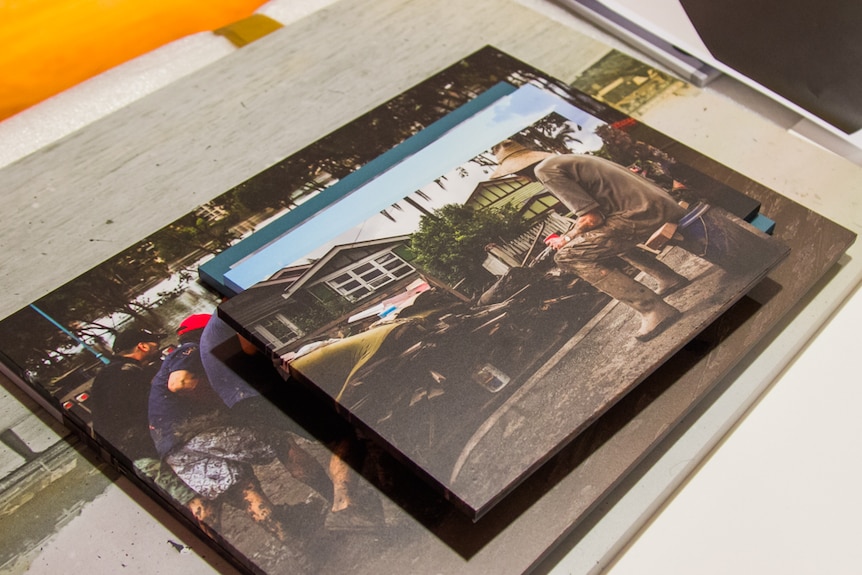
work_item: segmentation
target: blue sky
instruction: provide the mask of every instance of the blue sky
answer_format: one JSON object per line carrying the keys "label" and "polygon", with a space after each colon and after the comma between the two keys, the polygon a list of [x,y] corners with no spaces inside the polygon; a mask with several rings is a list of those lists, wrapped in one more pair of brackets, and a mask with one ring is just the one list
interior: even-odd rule
{"label": "blue sky", "polygon": [[[554,111],[584,128],[583,147],[577,151],[587,151],[601,147],[601,141],[597,136],[585,137],[603,122],[539,87],[526,85],[463,122],[417,153],[405,159],[363,186],[241,262],[225,274],[225,281],[235,289],[243,290],[268,277],[280,269],[310,257],[319,257],[333,245],[377,237],[406,233],[413,230],[400,231],[384,223],[389,221],[378,213],[418,189],[423,189],[441,175],[448,174],[502,140],[522,130]],[[448,182],[459,183],[460,195],[488,176],[473,171],[468,178],[450,177]],[[371,232],[379,220],[385,230]],[[452,196],[445,203],[465,200],[466,196],[459,198]]]}

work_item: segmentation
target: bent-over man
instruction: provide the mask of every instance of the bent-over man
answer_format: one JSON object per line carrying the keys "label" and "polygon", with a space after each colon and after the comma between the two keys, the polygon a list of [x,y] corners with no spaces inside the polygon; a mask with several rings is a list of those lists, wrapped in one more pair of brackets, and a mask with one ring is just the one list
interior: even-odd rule
{"label": "bent-over man", "polygon": [[[636,247],[666,222],[677,222],[686,211],[663,189],[619,164],[598,157],[579,154],[558,155],[532,150],[512,140],[506,140],[492,148],[500,166],[491,177],[496,178],[516,173],[539,181],[563,203],[577,218],[575,224],[563,235],[549,241],[549,245],[557,250],[555,261],[562,270],[572,272],[603,292],[637,311],[641,319],[641,325],[635,337],[642,341],[649,340],[663,331],[682,314],[663,300],[664,296],[688,283],[687,279]],[[616,264],[620,258],[655,278],[660,286],[655,292],[623,273]]]}

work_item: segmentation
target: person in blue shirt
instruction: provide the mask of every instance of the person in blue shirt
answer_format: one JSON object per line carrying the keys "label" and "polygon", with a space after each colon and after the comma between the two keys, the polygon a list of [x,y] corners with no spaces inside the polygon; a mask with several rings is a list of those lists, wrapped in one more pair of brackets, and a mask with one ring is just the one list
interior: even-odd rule
{"label": "person in blue shirt", "polygon": [[205,530],[216,531],[219,524],[222,504],[226,502],[246,511],[252,519],[284,544],[289,541],[286,524],[311,529],[315,520],[323,521],[322,507],[310,504],[285,509],[272,503],[261,487],[253,466],[269,464],[277,458],[277,450],[256,428],[239,425],[230,415],[228,407],[210,384],[202,362],[201,337],[210,317],[208,313],[187,317],[178,330],[180,345],[167,356],[152,381],[149,400],[149,428],[155,447],[162,459],[186,485],[198,495],[189,505],[195,517]]}
{"label": "person in blue shirt", "polygon": [[[350,467],[362,467],[368,449],[355,435],[353,428],[334,412],[327,409],[317,409],[319,401],[311,396],[308,390],[294,382],[286,381],[252,344],[243,338],[217,315],[213,315],[203,328],[200,341],[202,364],[210,385],[228,409],[230,419],[235,425],[252,427],[273,446],[278,458],[292,477],[304,483],[331,502],[330,510],[324,521],[328,530],[357,530],[378,528],[382,519],[376,516],[377,506],[369,503],[361,504],[356,499],[356,477]],[[327,473],[316,459],[298,445],[293,436],[323,443],[331,448]]]}

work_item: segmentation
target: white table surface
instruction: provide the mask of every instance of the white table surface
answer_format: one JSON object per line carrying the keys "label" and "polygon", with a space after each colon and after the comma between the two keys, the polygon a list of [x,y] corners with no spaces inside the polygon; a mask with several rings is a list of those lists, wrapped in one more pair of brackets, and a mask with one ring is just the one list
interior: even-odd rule
{"label": "white table surface", "polygon": [[[577,546],[554,557],[554,574],[595,572],[618,574],[761,573],[859,573],[862,555],[855,541],[862,504],[858,481],[862,472],[862,420],[856,414],[862,381],[858,327],[862,318],[862,296],[859,292],[859,244],[858,239],[838,276],[804,301],[797,315],[764,346],[759,346],[757,358],[733,372],[725,389],[689,419],[686,432],[668,440],[662,453],[648,459],[638,477],[625,485],[626,492],[610,500],[595,527],[584,535],[576,531]],[[862,228],[862,176],[847,159],[826,151],[792,131],[799,118],[730,78],[722,77],[704,90],[657,105],[643,114],[642,120],[859,233]],[[672,120],[686,106],[702,107],[707,116],[698,126],[683,126]],[[615,532],[620,538],[617,549],[599,560],[587,550]],[[807,330],[812,330],[810,342],[797,350],[790,341]],[[827,307],[841,304],[836,311],[823,314]],[[852,276],[842,284],[841,273]]]}
{"label": "white table surface", "polygon": [[858,331],[862,315],[862,292],[856,292],[717,448],[634,541],[609,571],[612,575],[655,573],[688,573],[711,574],[742,573],[829,574],[859,573],[862,562],[862,548],[858,541],[862,511],[862,422],[857,411],[862,403]]}

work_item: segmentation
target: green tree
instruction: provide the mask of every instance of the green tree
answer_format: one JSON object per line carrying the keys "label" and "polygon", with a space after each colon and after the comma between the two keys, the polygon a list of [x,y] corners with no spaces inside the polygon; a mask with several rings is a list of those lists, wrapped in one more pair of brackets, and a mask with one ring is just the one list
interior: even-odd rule
{"label": "green tree", "polygon": [[528,148],[564,154],[571,153],[573,145],[583,143],[582,136],[583,128],[559,114],[553,112],[526,128],[511,138]]}
{"label": "green tree", "polygon": [[411,235],[411,249],[416,255],[415,264],[451,285],[459,284],[462,291],[473,294],[478,293],[493,279],[482,266],[485,257],[485,247],[491,243],[505,243],[526,230],[526,224],[512,205],[499,209],[475,210],[460,204],[448,204],[435,211],[434,215],[424,215],[420,221],[419,229]]}
{"label": "green tree", "polygon": [[[34,302],[38,309],[85,341],[106,343],[115,332],[115,328],[107,318],[114,314],[126,315],[138,326],[161,332],[163,327],[153,312],[154,302],[144,301],[139,296],[148,288],[169,277],[170,273],[163,261],[154,256],[154,246],[149,241],[142,241],[128,248],[102,264],[70,281],[62,287]],[[25,308],[0,324],[0,339],[7,343],[4,350],[16,364],[37,374],[40,379],[47,382],[81,364],[94,361],[94,357],[88,352],[81,352],[76,341],[32,308]]]}

